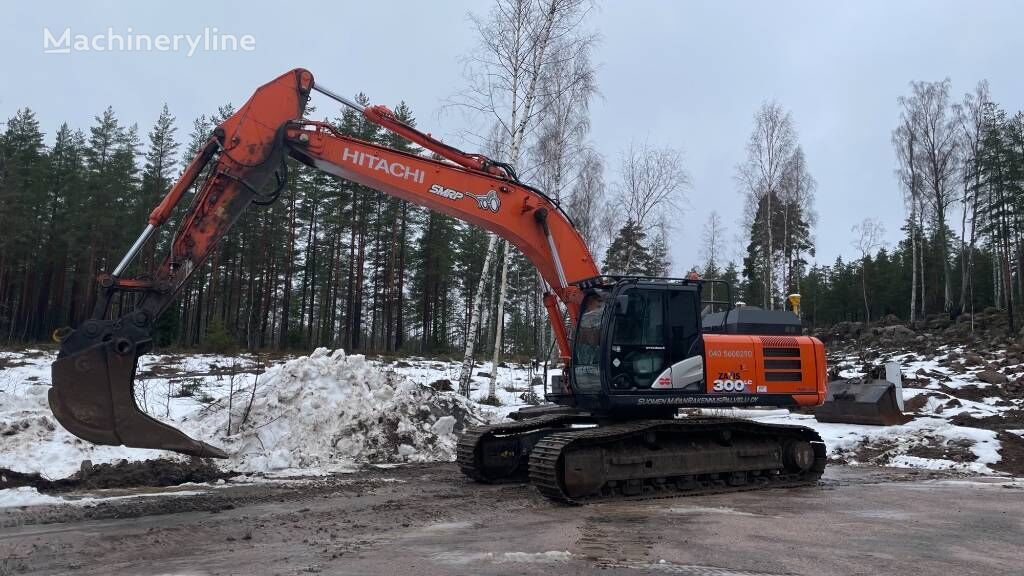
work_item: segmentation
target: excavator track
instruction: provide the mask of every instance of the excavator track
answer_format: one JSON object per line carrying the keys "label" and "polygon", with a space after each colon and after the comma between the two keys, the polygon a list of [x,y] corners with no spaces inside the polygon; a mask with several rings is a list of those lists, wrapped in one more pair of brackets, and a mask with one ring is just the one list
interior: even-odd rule
{"label": "excavator track", "polygon": [[589,417],[573,414],[552,414],[503,423],[469,427],[460,436],[457,446],[457,462],[462,472],[468,477],[478,482],[493,483],[528,482],[528,457],[537,439],[548,433],[569,429],[570,424],[592,422]]}
{"label": "excavator track", "polygon": [[825,447],[818,433],[807,427],[758,423],[746,420],[721,418],[635,421],[581,430],[561,431],[547,435],[536,444],[529,459],[529,479],[545,497],[569,504],[583,504],[596,501],[645,499],[687,495],[699,495],[774,487],[793,487],[813,484],[821,477],[826,465]]}

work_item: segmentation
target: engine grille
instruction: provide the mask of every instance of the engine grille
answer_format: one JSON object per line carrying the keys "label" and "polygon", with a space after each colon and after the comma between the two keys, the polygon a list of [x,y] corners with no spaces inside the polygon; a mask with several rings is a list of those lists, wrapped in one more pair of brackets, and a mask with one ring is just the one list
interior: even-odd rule
{"label": "engine grille", "polygon": [[796,338],[783,336],[759,336],[763,347],[765,379],[770,382],[802,382],[802,373],[801,352]]}

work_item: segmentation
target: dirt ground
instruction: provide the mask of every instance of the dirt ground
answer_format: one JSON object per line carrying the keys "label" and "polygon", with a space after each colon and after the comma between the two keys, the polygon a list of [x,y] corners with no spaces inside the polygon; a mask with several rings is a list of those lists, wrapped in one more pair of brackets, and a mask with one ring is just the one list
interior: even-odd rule
{"label": "dirt ground", "polygon": [[[937,473],[831,466],[818,487],[571,507],[550,503],[526,485],[484,486],[468,483],[451,463],[364,471],[330,477],[224,486],[184,485],[181,494],[117,499],[98,504],[36,507],[0,510],[0,574],[165,574],[172,575],[257,574],[413,574],[420,576],[448,574],[678,574],[708,576],[751,575],[1020,574],[1024,565],[1024,481],[966,478]],[[122,494],[136,495],[168,488],[135,488]]]}

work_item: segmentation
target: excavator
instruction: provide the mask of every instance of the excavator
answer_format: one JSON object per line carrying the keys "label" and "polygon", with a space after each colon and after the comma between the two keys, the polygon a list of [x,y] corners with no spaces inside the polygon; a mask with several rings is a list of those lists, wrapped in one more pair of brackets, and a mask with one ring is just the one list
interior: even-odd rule
{"label": "excavator", "polygon": [[[826,468],[825,445],[812,428],[770,424],[694,411],[682,418],[679,409],[819,405],[826,396],[825,346],[815,338],[801,335],[794,314],[733,308],[729,302],[715,314],[703,290],[712,280],[602,275],[568,214],[543,192],[519,180],[512,166],[485,156],[463,152],[403,122],[384,106],[363,106],[323,86],[305,69],[294,69],[260,87],[238,111],[215,128],[208,140],[148,217],[148,225],[111,273],[98,275],[98,299],[91,317],[76,328],[56,332],[61,351],[53,365],[48,401],[57,420],[74,435],[93,443],[168,450],[199,457],[226,458],[225,452],[145,414],[135,402],[134,381],[138,358],[152,349],[154,324],[248,207],[273,203],[286,184],[286,158],[468,222],[508,240],[535,265],[546,286],[543,299],[563,369],[545,384],[547,404],[519,411],[510,422],[466,428],[457,445],[457,463],[466,476],[480,482],[529,482],[550,499],[572,503],[814,484]],[[304,111],[313,91],[356,110],[368,120],[420,146],[433,156],[406,153],[341,134],[332,124],[304,119]],[[195,191],[160,265],[147,276],[126,277],[128,266],[194,185]],[[111,306],[127,294],[133,295],[134,306],[114,319]]]}

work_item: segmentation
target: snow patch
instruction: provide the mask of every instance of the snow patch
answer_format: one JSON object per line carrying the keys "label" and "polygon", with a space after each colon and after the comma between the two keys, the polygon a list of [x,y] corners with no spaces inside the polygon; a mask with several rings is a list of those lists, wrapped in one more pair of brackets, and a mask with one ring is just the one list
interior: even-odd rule
{"label": "snow patch", "polygon": [[488,552],[446,552],[435,555],[435,559],[446,564],[461,565],[473,564],[485,561],[496,563],[559,563],[568,561],[572,559],[572,554],[567,551],[548,551],[539,553],[517,552],[506,552],[502,553]]}
{"label": "snow patch", "polygon": [[29,487],[19,487],[0,490],[0,509],[14,507],[63,504],[64,499],[40,493],[35,488]]}
{"label": "snow patch", "polygon": [[572,554],[567,551],[548,551],[537,553],[515,552],[505,552],[502,556],[504,560],[511,562],[540,563],[561,562],[571,560]]}
{"label": "snow patch", "polygon": [[754,517],[762,516],[764,515],[737,510],[727,507],[709,507],[687,506],[685,507],[671,507],[667,509],[667,512],[675,514],[717,514],[741,516]]}
{"label": "snow patch", "polygon": [[44,494],[32,487],[18,487],[0,490],[0,509],[4,508],[47,505],[62,505],[93,506],[102,502],[148,497],[189,496],[204,494],[207,490],[173,490],[130,494],[110,495],[105,495],[101,492],[91,496],[66,498]]}

